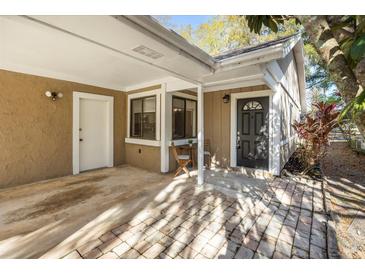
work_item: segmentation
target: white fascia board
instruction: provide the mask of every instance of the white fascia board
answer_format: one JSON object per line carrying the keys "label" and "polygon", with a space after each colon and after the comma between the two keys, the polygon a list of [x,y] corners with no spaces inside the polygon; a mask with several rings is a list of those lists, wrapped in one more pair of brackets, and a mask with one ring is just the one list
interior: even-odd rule
{"label": "white fascia board", "polygon": [[255,79],[247,80],[230,83],[216,85],[214,86],[204,87],[204,93],[218,91],[231,89],[248,87],[253,86],[261,85],[266,84],[266,83],[263,78],[257,78]]}
{"label": "white fascia board", "polygon": [[283,49],[281,44],[273,47],[262,49],[244,54],[240,57],[234,57],[218,62],[216,66],[216,72],[220,71],[224,71],[238,68],[239,67],[245,67],[250,65],[264,63],[269,61],[283,58]]}
{"label": "white fascia board", "polygon": [[304,54],[304,50],[303,41],[301,38],[300,41],[297,43],[293,49],[294,57],[296,62],[298,78],[299,84],[300,96],[301,110],[303,114],[307,111],[306,106],[307,108],[306,101],[306,88],[305,75]]}
{"label": "white fascia board", "polygon": [[151,81],[140,83],[138,84],[125,87],[124,90],[127,92],[145,88],[154,86],[158,85],[167,84],[167,87],[166,92],[170,92],[195,88],[198,87],[196,83],[189,82],[175,77],[170,76],[164,78],[158,79]]}
{"label": "white fascia board", "polygon": [[179,92],[175,92],[171,94],[174,96],[180,97],[188,99],[197,100],[197,95],[185,94],[187,93]]}
{"label": "white fascia board", "polygon": [[283,58],[285,58],[293,49],[297,44],[298,42],[302,40],[301,35],[300,33],[294,36],[290,40],[283,44]]}
{"label": "white fascia board", "polygon": [[182,80],[175,78],[173,79],[169,79],[171,80],[165,83],[167,83],[167,87],[166,92],[172,92],[181,90],[185,90],[197,88],[197,84],[196,84]]}
{"label": "white fascia board", "polygon": [[232,69],[239,67],[242,67],[254,64],[258,64],[268,62],[279,59],[285,58],[286,56],[295,46],[301,39],[301,35],[299,34],[288,41],[284,43],[282,43],[265,48],[245,53],[239,56],[236,56],[217,62],[215,67],[216,71],[220,71]]}
{"label": "white fascia board", "polygon": [[205,88],[213,86],[228,84],[253,80],[259,79],[263,77],[265,75],[262,73],[258,74],[252,75],[247,76],[231,78],[223,80],[213,81],[209,82],[205,82],[204,85]]}
{"label": "white fascia board", "polygon": [[171,80],[169,79],[173,77],[164,77],[166,78],[162,78],[151,81],[139,83],[140,84],[131,85],[124,88],[125,91],[127,92],[141,89],[158,85],[160,85],[169,81]]}

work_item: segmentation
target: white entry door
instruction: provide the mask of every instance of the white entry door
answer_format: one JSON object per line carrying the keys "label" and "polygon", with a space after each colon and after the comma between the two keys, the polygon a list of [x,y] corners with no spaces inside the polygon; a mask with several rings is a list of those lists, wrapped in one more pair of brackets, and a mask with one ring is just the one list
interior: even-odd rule
{"label": "white entry door", "polygon": [[[113,97],[82,93],[78,93],[78,99],[77,97],[79,111],[78,128],[74,123],[74,146],[78,146],[78,170],[74,168],[74,174],[82,171],[104,167],[108,167],[113,166],[113,138],[112,134],[113,122],[113,110]],[[77,135],[79,140],[75,140]],[[74,156],[74,160],[77,161],[76,157]]]}

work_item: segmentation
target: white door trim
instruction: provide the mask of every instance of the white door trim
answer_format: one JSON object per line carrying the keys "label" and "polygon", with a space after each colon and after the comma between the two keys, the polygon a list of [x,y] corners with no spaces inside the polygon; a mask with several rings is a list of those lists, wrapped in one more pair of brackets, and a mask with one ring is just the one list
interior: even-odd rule
{"label": "white door trim", "polygon": [[108,116],[107,128],[108,152],[108,162],[107,167],[113,167],[114,161],[114,139],[113,132],[114,124],[113,120],[114,116],[113,108],[114,104],[114,97],[112,96],[99,95],[95,94],[74,91],[73,94],[73,174],[79,174],[80,170],[79,161],[80,157],[79,152],[79,143],[80,113],[80,99],[90,99],[103,101],[107,102]]}
{"label": "white door trim", "polygon": [[237,167],[237,151],[236,147],[237,119],[237,103],[238,99],[252,98],[261,97],[269,97],[269,171],[272,172],[273,160],[274,160],[273,155],[273,121],[272,102],[273,92],[270,90],[264,90],[260,91],[251,92],[231,93],[231,129],[230,136],[231,134],[230,143],[230,149],[231,147],[230,156],[230,167]]}

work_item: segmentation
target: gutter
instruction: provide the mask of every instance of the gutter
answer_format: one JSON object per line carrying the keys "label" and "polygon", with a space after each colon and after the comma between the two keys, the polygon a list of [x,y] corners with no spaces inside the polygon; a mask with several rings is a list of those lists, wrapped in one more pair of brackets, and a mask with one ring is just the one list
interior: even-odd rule
{"label": "gutter", "polygon": [[232,57],[225,60],[216,62],[215,69],[216,67],[216,71],[224,71],[255,64],[263,63],[271,61],[276,59],[280,59],[284,57],[284,53],[283,49],[282,44],[280,44],[267,48],[258,50],[251,52],[245,53],[240,56],[236,57]]}
{"label": "gutter", "polygon": [[288,53],[292,50],[301,38],[300,34],[294,36],[288,41],[284,42],[264,48],[259,49],[228,58],[221,61],[216,61],[216,66],[215,66],[217,70],[225,70],[230,66],[245,66],[253,64],[269,62],[270,61],[277,59],[285,58]]}

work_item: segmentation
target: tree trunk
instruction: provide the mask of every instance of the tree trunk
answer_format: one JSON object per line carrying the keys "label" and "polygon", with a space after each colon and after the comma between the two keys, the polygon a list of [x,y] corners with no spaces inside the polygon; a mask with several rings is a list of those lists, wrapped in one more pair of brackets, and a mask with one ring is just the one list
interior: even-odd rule
{"label": "tree trunk", "polygon": [[[310,41],[314,45],[321,57],[327,65],[330,74],[333,80],[336,84],[342,97],[346,104],[347,104],[357,96],[360,94],[363,89],[361,85],[358,82],[351,68],[348,64],[346,58],[333,34],[325,16],[296,16],[301,22],[304,27]],[[363,113],[354,120],[361,134],[365,137],[365,113]]]}
{"label": "tree trunk", "polygon": [[365,58],[358,63],[355,69],[355,74],[357,78],[357,79],[364,88],[365,86]]}

